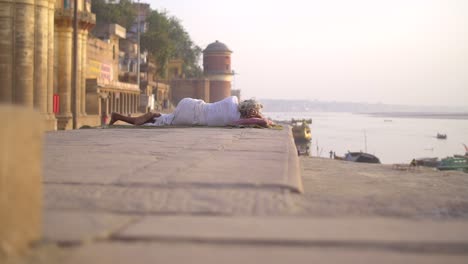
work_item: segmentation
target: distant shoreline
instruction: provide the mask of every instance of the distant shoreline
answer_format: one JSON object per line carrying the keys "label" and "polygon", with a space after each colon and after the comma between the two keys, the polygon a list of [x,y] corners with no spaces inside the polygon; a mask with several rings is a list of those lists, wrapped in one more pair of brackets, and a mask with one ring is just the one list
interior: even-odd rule
{"label": "distant shoreline", "polygon": [[374,117],[399,118],[414,118],[435,119],[441,119],[464,120],[468,120],[468,113],[441,113],[421,112],[377,112],[373,113],[358,113],[356,114],[367,115]]}

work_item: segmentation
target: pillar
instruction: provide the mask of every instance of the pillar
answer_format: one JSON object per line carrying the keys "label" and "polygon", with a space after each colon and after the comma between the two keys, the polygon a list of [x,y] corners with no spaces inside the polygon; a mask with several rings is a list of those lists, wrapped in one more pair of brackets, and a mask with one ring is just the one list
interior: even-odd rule
{"label": "pillar", "polygon": [[113,107],[113,96],[114,98],[113,92],[109,92],[108,100],[109,108],[109,113],[110,113],[114,112]]}
{"label": "pillar", "polygon": [[81,37],[81,58],[81,63],[82,67],[80,68],[81,76],[80,81],[81,79],[81,102],[80,111],[81,115],[86,115],[86,76],[87,54],[87,49],[88,31],[86,30],[82,30],[80,35]]}
{"label": "pillar", "polygon": [[48,67],[47,76],[46,110],[45,116],[46,120],[45,129],[48,130],[57,130],[57,121],[53,112],[53,105],[54,83],[54,32],[55,0],[48,0],[48,42],[47,63]]}
{"label": "pillar", "polygon": [[49,4],[47,0],[36,0],[36,19],[35,21],[36,25],[34,33],[36,41],[34,47],[34,81],[33,98],[34,106],[42,113],[47,113],[47,96],[48,74],[48,34],[49,12],[48,8]]}
{"label": "pillar", "polygon": [[72,27],[66,27],[56,26],[55,32],[57,40],[56,52],[57,58],[57,66],[58,92],[60,99],[60,111],[57,115],[59,129],[72,129],[73,125],[72,123],[71,100],[71,85],[72,63]]}
{"label": "pillar", "polygon": [[83,98],[82,97],[82,71],[81,73],[82,67],[82,30],[78,29],[77,38],[77,43],[76,72],[76,94],[75,98],[76,110],[77,117],[80,117],[82,114],[82,110],[81,112],[82,105],[81,103]]}
{"label": "pillar", "polygon": [[125,93],[124,96],[124,108],[125,106],[124,110],[127,115],[130,111],[129,110],[129,102],[128,98],[129,94]]}
{"label": "pillar", "polygon": [[49,78],[53,73],[53,67],[48,64],[53,61],[53,56],[49,56],[53,51],[53,30],[54,8],[55,0],[0,0],[0,102],[14,103],[38,110],[47,122],[46,129],[51,130],[55,129],[55,119],[51,116],[52,110],[52,101],[50,104],[50,112],[48,109],[48,101],[53,99],[52,93],[49,100]]}
{"label": "pillar", "polygon": [[13,75],[14,53],[15,48],[15,44],[13,36],[14,28],[14,13],[15,3],[11,0],[0,0],[0,84],[0,102],[9,103],[13,103],[13,88],[15,85]]}
{"label": "pillar", "polygon": [[33,89],[34,85],[34,52],[35,32],[34,28],[35,22],[35,0],[21,0],[14,2],[16,3],[12,6],[14,14],[14,47],[13,53],[14,59],[13,65],[14,69],[13,74],[14,81],[12,89],[13,89],[13,102],[16,103],[22,104],[29,107],[33,107],[33,99],[34,93]]}

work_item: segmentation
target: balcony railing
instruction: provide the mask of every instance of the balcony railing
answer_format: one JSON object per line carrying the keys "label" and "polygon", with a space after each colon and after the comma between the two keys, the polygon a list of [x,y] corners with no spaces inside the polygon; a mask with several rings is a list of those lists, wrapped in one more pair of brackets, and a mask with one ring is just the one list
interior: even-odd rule
{"label": "balcony railing", "polygon": [[[56,9],[55,12],[55,20],[59,20],[63,19],[68,20],[73,20],[74,13],[74,9],[68,8],[66,9]],[[78,11],[78,21],[83,22],[91,24],[95,24],[96,22],[96,15],[93,13],[81,11]]]}

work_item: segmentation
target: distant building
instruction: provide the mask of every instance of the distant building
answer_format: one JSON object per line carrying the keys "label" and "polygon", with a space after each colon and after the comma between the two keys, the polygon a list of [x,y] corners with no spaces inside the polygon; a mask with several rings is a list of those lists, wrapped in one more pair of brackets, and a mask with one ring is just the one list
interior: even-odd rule
{"label": "distant building", "polygon": [[[206,102],[214,102],[219,101],[229,96],[234,95],[240,98],[240,90],[231,91],[231,83],[234,75],[231,69],[231,56],[232,52],[225,44],[218,41],[215,41],[207,46],[203,53],[203,59],[204,77],[196,79],[173,78],[171,81],[171,85],[172,101],[175,106],[178,102],[185,97],[189,97],[203,100]],[[172,74],[178,70],[170,68],[169,75],[174,77],[177,74]]]}
{"label": "distant building", "polygon": [[76,106],[76,119],[78,128],[88,123],[88,117],[86,111],[86,79],[87,49],[88,35],[90,30],[95,26],[96,22],[95,16],[91,11],[90,1],[78,1],[77,11],[79,15],[77,39],[76,90],[74,99],[72,96],[72,72],[73,66],[72,62],[73,50],[73,17],[74,9],[72,0],[55,1],[55,15],[54,34],[55,44],[53,49],[54,53],[54,92],[57,96],[58,106],[56,110],[57,126],[58,129],[73,129],[73,112],[72,106],[74,102]]}
{"label": "distant building", "polygon": [[119,79],[121,57],[124,55],[120,51],[120,40],[126,39],[126,29],[116,24],[108,24],[106,25],[101,25],[93,30],[94,37],[89,37],[87,51],[86,92],[86,111],[89,120],[88,124],[96,125],[105,123],[111,112],[119,112],[126,115],[137,113],[139,110],[140,90],[136,83],[126,82],[121,82]]}
{"label": "distant building", "polygon": [[213,102],[219,101],[227,97],[231,96],[231,84],[233,77],[233,73],[231,69],[231,56],[232,52],[225,44],[220,42],[217,40],[213,43],[209,44],[203,52],[203,62],[204,74],[206,78],[210,81],[210,101]]}

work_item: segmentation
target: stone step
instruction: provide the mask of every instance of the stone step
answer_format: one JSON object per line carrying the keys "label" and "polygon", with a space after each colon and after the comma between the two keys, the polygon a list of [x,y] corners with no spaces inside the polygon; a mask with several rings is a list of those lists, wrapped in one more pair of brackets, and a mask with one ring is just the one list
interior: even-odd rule
{"label": "stone step", "polygon": [[45,159],[45,183],[62,183],[113,184],[135,186],[142,185],[167,186],[173,188],[179,185],[185,188],[205,186],[214,188],[225,187],[285,188],[297,192],[303,191],[298,158],[289,126],[282,130],[264,129],[240,129],[192,127],[188,128],[174,128],[94,129],[48,133],[46,138]]}
{"label": "stone step", "polygon": [[179,216],[148,216],[111,236],[115,239],[123,241],[176,241],[235,244],[280,245],[356,248],[394,248],[412,251],[430,251],[451,252],[468,254],[468,221],[424,221],[381,218],[312,218],[290,217],[253,217]]}

